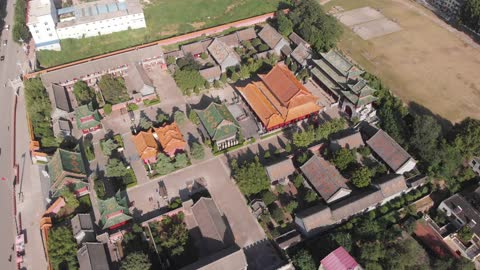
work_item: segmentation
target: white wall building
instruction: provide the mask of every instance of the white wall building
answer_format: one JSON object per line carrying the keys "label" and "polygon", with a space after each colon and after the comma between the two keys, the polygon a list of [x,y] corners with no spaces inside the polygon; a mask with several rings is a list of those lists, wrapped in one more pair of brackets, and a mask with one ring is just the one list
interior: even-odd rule
{"label": "white wall building", "polygon": [[[37,50],[48,49],[60,50],[59,39],[91,37],[94,36],[103,35],[130,29],[146,28],[145,20],[142,7],[138,0],[103,0],[85,3],[56,10],[51,0],[31,0],[29,6],[29,21],[27,25],[32,33],[36,46]],[[40,24],[48,20],[48,24],[44,25],[53,31],[52,36],[45,36],[50,33],[42,34],[42,29],[37,33]],[[38,6],[48,6],[49,8],[44,7],[41,13],[38,11],[31,11],[31,9]],[[51,46],[52,40],[56,40],[56,46]],[[52,39],[45,39],[48,37]]]}
{"label": "white wall building", "polygon": [[37,50],[60,50],[60,44],[58,36],[55,28],[57,21],[57,15],[55,7],[52,0],[33,0],[28,3],[27,12],[27,25],[35,42]]}

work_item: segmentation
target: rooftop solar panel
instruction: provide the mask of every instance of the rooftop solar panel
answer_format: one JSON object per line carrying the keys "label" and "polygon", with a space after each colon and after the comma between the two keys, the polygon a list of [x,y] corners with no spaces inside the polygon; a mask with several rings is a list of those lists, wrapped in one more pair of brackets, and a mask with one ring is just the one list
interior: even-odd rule
{"label": "rooftop solar panel", "polygon": [[108,12],[113,12],[118,11],[118,7],[117,7],[116,3],[111,3],[107,5],[108,9]]}
{"label": "rooftop solar panel", "polygon": [[91,12],[92,16],[95,16],[99,14],[98,9],[97,11],[97,6],[92,6],[91,8]]}

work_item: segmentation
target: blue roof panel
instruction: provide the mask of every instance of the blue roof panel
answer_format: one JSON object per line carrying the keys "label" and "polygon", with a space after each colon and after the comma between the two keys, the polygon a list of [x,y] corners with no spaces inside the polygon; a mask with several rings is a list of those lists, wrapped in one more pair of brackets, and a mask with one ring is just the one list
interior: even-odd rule
{"label": "blue roof panel", "polygon": [[120,10],[122,11],[127,10],[127,6],[125,2],[120,2],[117,4],[119,9]]}
{"label": "blue roof panel", "polygon": [[70,7],[62,8],[57,10],[57,14],[60,15],[73,12],[75,11],[75,7],[71,6]]}
{"label": "blue roof panel", "polygon": [[108,10],[106,5],[99,5],[97,6],[98,12],[99,14],[103,14],[108,13]]}
{"label": "blue roof panel", "polygon": [[108,11],[111,12],[113,12],[118,11],[118,7],[117,7],[116,3],[111,3],[106,7],[108,7]]}

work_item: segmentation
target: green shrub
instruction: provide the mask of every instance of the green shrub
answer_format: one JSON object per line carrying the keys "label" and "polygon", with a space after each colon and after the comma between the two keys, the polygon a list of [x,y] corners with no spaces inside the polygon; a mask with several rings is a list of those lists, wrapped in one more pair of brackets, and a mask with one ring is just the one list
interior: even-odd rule
{"label": "green shrub", "polygon": [[106,104],[103,109],[105,114],[106,115],[110,115],[112,111],[112,105],[110,104]]}
{"label": "green shrub", "polygon": [[137,104],[133,103],[129,103],[127,106],[127,110],[130,111],[134,111],[139,109],[139,106]]}
{"label": "green shrub", "polygon": [[262,198],[263,201],[267,206],[271,204],[277,200],[277,198],[275,194],[269,190],[268,190],[264,192],[263,191]]}

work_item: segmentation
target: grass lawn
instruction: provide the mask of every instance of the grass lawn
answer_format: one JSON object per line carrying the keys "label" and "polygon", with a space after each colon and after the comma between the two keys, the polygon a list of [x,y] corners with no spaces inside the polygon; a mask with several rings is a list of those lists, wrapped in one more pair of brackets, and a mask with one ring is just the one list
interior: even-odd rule
{"label": "grass lawn", "polygon": [[58,52],[52,51],[41,51],[37,52],[38,59],[42,67],[49,67],[72,61],[145,43],[222,24],[274,11],[278,9],[280,3],[286,1],[275,0],[174,0],[152,0],[144,7],[144,12],[147,25],[147,29],[130,30],[103,36],[79,39],[69,39],[61,41],[62,51]]}

